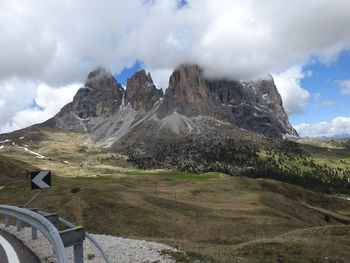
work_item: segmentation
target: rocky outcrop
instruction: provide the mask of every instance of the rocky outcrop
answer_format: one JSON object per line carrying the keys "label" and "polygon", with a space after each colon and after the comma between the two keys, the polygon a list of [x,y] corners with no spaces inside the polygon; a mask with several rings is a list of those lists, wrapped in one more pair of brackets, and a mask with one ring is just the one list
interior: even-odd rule
{"label": "rocky outcrop", "polygon": [[275,85],[272,77],[269,76],[265,79],[248,82],[244,82],[221,80],[207,80],[206,84],[208,88],[210,96],[216,107],[216,112],[219,112],[219,118],[223,120],[227,121],[240,127],[269,137],[283,137],[285,133],[294,136],[298,136],[297,133],[290,124],[287,116],[283,108],[281,97]]}
{"label": "rocky outcrop", "polygon": [[144,109],[145,111],[149,111],[158,100],[163,97],[163,92],[161,89],[157,89],[153,82],[152,78],[149,72],[147,75],[144,69],[135,73],[132,77],[128,79],[127,84],[125,95],[125,104],[129,104],[136,110]]}
{"label": "rocky outcrop", "polygon": [[169,86],[165,93],[163,102],[158,111],[158,117],[162,118],[176,111],[176,112],[184,115],[188,117],[192,117],[200,115],[212,115],[211,109],[212,107],[203,72],[197,65],[187,65],[182,65],[171,74],[169,81]]}
{"label": "rocky outcrop", "polygon": [[206,79],[201,69],[196,65],[182,65],[170,76],[169,87],[164,96],[164,100],[158,111],[158,117],[163,118],[175,112],[188,117],[203,116],[207,116],[236,125],[247,130],[271,137],[281,137],[286,134],[297,136],[296,132],[288,122],[288,118],[283,108],[282,100],[271,76],[257,81],[246,82]]}
{"label": "rocky outcrop", "polygon": [[109,72],[103,68],[99,68],[88,75],[88,76],[84,87],[80,88],[74,97],[72,102],[63,107],[60,112],[56,116],[57,124],[60,128],[64,128],[82,130],[82,120],[86,120],[90,118],[101,117],[107,117],[117,112],[122,104],[122,100],[124,95],[124,91],[122,87]]}

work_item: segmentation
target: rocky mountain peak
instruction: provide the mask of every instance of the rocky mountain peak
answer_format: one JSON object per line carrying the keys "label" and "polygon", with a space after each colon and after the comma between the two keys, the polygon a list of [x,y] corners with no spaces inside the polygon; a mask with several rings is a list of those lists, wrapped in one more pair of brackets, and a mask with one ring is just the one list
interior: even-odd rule
{"label": "rocky mountain peak", "polygon": [[85,84],[85,87],[88,87],[94,89],[100,89],[109,88],[113,86],[117,86],[117,82],[111,73],[106,70],[106,69],[102,67],[98,67],[93,71],[88,74]]}
{"label": "rocky mountain peak", "polygon": [[174,111],[187,117],[202,116],[207,116],[236,125],[242,128],[265,135],[269,137],[280,137],[284,134],[288,134],[298,136],[296,132],[288,122],[288,118],[283,108],[281,97],[274,83],[272,76],[268,76],[267,78],[248,82],[240,82],[235,80],[215,79],[209,79],[205,77],[203,72],[198,65],[184,64],[175,70],[171,76],[169,82],[169,87],[166,91],[163,103],[160,107],[158,113],[158,117],[163,117],[173,113]]}
{"label": "rocky mountain peak", "polygon": [[188,64],[184,64],[177,68],[170,77],[169,84],[169,90],[173,90],[176,98],[180,98],[192,103],[199,99],[202,100],[208,100],[208,94],[205,85],[205,81],[202,69],[198,65]]}
{"label": "rocky mountain peak", "polygon": [[209,107],[211,103],[205,81],[202,69],[198,65],[188,64],[182,64],[171,74],[169,81],[169,86],[164,96],[164,101],[160,108],[159,115],[160,117],[168,115],[175,111],[178,113],[191,117],[203,114],[210,114]]}
{"label": "rocky mountain peak", "polygon": [[[54,118],[58,127],[66,129],[82,130],[89,133],[91,137],[100,140],[118,140],[133,130],[136,135],[138,129],[142,126],[148,130],[140,130],[139,133],[158,134],[165,130],[177,134],[200,133],[219,129],[222,123],[243,129],[270,137],[280,138],[287,134],[297,136],[296,132],[290,124],[283,108],[282,100],[271,76],[261,80],[241,82],[234,80],[206,78],[203,71],[198,65],[190,64],[183,64],[174,70],[169,80],[169,85],[163,97],[163,91],[155,86],[150,73],[143,70],[136,72],[127,82],[126,91],[106,69],[99,68],[91,72],[88,76],[84,87],[79,89],[72,102],[66,105]],[[208,125],[208,119],[212,124]]]}
{"label": "rocky mountain peak", "polygon": [[86,120],[97,117],[108,117],[115,113],[119,110],[124,95],[124,91],[121,84],[116,81],[112,74],[103,68],[99,68],[89,73],[85,85],[81,88],[78,91],[74,97],[72,102],[63,107],[59,113],[55,117],[58,127],[79,130],[83,130],[82,120]]}
{"label": "rocky mountain peak", "polygon": [[127,80],[127,85],[125,95],[125,103],[130,105],[136,110],[143,109],[147,111],[151,109],[156,101],[163,97],[163,92],[161,89],[157,89],[153,82],[152,78],[150,73],[146,74],[145,70],[141,70],[136,72],[132,77]]}

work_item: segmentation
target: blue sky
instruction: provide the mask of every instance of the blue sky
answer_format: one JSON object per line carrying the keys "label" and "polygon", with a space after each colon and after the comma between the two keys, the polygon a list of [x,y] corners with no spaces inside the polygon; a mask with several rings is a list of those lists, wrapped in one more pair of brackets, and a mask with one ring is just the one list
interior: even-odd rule
{"label": "blue sky", "polygon": [[115,77],[119,83],[120,83],[124,86],[126,86],[127,82],[127,79],[131,77],[134,73],[142,69],[143,69],[143,67],[142,62],[141,62],[137,60],[132,67],[127,68],[127,67],[124,68],[121,72],[121,73],[115,75]]}
{"label": "blue sky", "polygon": [[[324,121],[330,122],[331,121],[338,116],[343,116],[350,117],[350,95],[343,95],[340,83],[341,81],[350,79],[350,57],[348,52],[342,52],[337,60],[328,64],[321,64],[318,60],[314,60],[302,69],[305,71],[311,71],[311,76],[304,77],[301,81],[301,87],[309,91],[310,97],[303,113],[291,116],[290,121],[293,125],[297,125],[301,123],[316,123]],[[330,105],[318,105],[328,101]]]}

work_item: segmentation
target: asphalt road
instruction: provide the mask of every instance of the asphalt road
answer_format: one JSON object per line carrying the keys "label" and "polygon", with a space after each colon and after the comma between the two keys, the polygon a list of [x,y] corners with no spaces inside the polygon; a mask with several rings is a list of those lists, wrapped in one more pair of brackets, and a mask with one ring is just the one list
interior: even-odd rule
{"label": "asphalt road", "polygon": [[3,263],[40,263],[40,261],[36,255],[19,240],[15,237],[8,233],[4,231],[0,230],[0,262]]}

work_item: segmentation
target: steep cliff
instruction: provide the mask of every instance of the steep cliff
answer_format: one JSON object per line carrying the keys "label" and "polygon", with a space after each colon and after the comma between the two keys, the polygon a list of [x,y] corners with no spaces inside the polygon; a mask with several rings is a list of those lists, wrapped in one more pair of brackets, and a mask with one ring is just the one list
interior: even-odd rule
{"label": "steep cliff", "polygon": [[196,65],[182,65],[170,76],[169,87],[164,96],[164,101],[158,111],[158,117],[162,118],[174,112],[188,117],[203,116],[207,116],[236,125],[242,128],[271,137],[280,137],[286,134],[297,136],[296,132],[288,122],[288,118],[283,108],[281,97],[277,90],[271,75],[264,79],[248,82],[206,79],[201,69]]}

